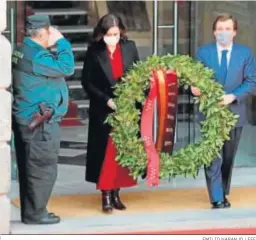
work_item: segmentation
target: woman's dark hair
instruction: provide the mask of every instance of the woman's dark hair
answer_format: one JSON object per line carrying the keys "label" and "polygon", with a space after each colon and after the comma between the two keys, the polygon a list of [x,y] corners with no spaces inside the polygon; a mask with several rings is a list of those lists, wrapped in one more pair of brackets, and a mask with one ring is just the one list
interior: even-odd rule
{"label": "woman's dark hair", "polygon": [[114,14],[106,14],[108,15],[104,15],[99,21],[94,29],[92,38],[93,42],[100,42],[103,38],[110,28],[114,27],[118,27],[120,30],[120,37],[123,41],[124,40],[127,38],[126,35],[126,29],[122,20],[121,17]]}

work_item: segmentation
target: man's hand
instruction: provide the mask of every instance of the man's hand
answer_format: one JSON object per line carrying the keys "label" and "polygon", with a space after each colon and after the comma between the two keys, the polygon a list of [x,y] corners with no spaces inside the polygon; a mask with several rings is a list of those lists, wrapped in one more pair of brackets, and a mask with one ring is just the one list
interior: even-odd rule
{"label": "man's hand", "polygon": [[191,86],[191,90],[193,95],[196,96],[200,96],[201,94],[200,90],[198,88]]}
{"label": "man's hand", "polygon": [[116,110],[117,106],[116,108],[116,105],[112,99],[109,99],[107,103],[108,107],[109,107],[113,110]]}
{"label": "man's hand", "polygon": [[54,46],[59,39],[63,38],[63,36],[57,29],[53,27],[49,27],[49,34],[48,47]]}
{"label": "man's hand", "polygon": [[227,94],[223,96],[222,99],[222,101],[218,104],[221,105],[227,105],[231,104],[235,99],[236,101],[236,99],[235,95],[231,94]]}

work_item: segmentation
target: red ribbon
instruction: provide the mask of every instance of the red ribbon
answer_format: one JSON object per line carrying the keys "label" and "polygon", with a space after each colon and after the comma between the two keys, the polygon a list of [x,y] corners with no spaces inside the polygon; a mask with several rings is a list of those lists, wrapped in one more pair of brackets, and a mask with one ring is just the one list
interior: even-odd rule
{"label": "red ribbon", "polygon": [[[176,118],[176,113],[178,94],[178,86],[177,77],[176,73],[172,72],[166,72],[159,70],[153,73],[153,77],[151,80],[151,84],[149,93],[144,105],[142,112],[141,121],[141,134],[144,145],[145,150],[147,154],[147,186],[155,186],[159,184],[159,178],[160,160],[158,152],[162,151],[171,153],[172,149],[173,149],[174,133]],[[159,112],[158,117],[159,122],[158,131],[157,141],[155,146],[153,139],[153,128],[154,102],[157,98],[158,102],[158,108]]]}
{"label": "red ribbon", "polygon": [[141,122],[141,133],[142,139],[144,143],[145,150],[147,154],[148,163],[147,168],[147,185],[149,186],[154,185],[158,185],[159,183],[159,156],[156,150],[153,139],[153,130],[152,125],[153,125],[154,103],[155,98],[156,100],[157,94],[157,90],[155,78],[152,78],[151,83],[150,90],[142,111]]}
{"label": "red ribbon", "polygon": [[157,79],[158,93],[157,99],[158,101],[158,113],[159,111],[158,118],[158,134],[156,144],[156,149],[160,152],[172,153],[174,143],[175,131],[176,119],[176,115],[178,100],[178,87],[177,76],[175,72],[169,71],[168,72],[158,71]]}

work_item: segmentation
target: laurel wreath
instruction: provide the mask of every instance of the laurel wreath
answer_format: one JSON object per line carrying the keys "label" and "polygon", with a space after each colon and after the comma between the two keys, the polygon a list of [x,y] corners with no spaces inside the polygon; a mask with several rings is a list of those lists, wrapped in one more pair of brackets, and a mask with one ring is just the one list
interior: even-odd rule
{"label": "laurel wreath", "polygon": [[133,177],[136,178],[143,174],[147,166],[147,158],[142,139],[138,137],[139,129],[139,121],[141,112],[136,108],[136,102],[143,103],[145,100],[145,91],[150,87],[150,79],[153,71],[158,69],[171,70],[176,72],[178,77],[179,85],[185,88],[191,85],[196,86],[201,92],[201,97],[195,97],[195,103],[199,103],[199,109],[204,115],[206,119],[201,122],[201,139],[194,144],[190,144],[171,155],[167,153],[160,153],[160,178],[173,177],[179,175],[196,177],[200,168],[204,165],[209,166],[213,159],[218,156],[225,140],[228,140],[231,129],[235,126],[238,116],[233,114],[227,106],[219,106],[220,98],[225,94],[223,88],[220,84],[213,80],[213,71],[205,67],[200,63],[185,55],[172,55],[168,54],[163,56],[152,56],[143,62],[141,61],[135,64],[115,87],[114,91],[117,110],[109,115],[106,121],[113,127],[111,135],[117,148],[117,155],[116,160],[121,166],[129,168]]}

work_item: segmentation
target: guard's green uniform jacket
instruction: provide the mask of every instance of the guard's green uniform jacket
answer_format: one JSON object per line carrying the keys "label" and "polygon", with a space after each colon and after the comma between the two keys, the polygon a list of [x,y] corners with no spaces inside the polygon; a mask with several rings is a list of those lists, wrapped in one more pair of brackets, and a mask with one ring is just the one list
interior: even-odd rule
{"label": "guard's green uniform jacket", "polygon": [[12,57],[13,73],[13,94],[14,98],[13,107],[13,114],[17,122],[26,126],[32,119],[34,114],[39,111],[39,104],[44,103],[47,107],[51,107],[54,111],[53,115],[50,122],[57,121],[61,121],[62,117],[66,114],[68,107],[68,89],[64,78],[73,74],[75,66],[71,45],[67,40],[63,38],[57,41],[56,45],[57,49],[57,53],[56,56],[52,54],[41,46],[29,38],[25,38],[22,45],[15,50]]}

